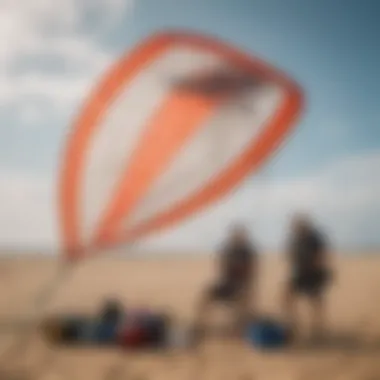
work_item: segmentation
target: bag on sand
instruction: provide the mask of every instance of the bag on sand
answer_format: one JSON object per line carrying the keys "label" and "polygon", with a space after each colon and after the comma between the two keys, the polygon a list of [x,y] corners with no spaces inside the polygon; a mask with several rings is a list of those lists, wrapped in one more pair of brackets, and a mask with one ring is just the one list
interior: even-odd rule
{"label": "bag on sand", "polygon": [[126,348],[158,348],[166,345],[169,331],[169,319],[164,315],[147,312],[139,312],[128,316],[125,321],[125,323],[120,333],[120,344]]}
{"label": "bag on sand", "polygon": [[252,322],[248,325],[247,332],[247,340],[256,347],[263,349],[269,349],[280,348],[285,346],[289,343],[290,339],[290,332],[288,328],[283,324],[279,322],[272,319],[266,318],[262,318]]}
{"label": "bag on sand", "polygon": [[166,315],[145,310],[128,310],[126,314],[123,310],[117,303],[107,302],[98,315],[94,317],[73,315],[69,316],[60,316],[52,319],[44,326],[43,330],[45,337],[49,339],[52,343],[62,345],[96,345],[117,345],[127,348],[161,348],[167,346],[169,342],[170,328],[170,319]]}
{"label": "bag on sand", "polygon": [[98,344],[117,344],[120,329],[122,325],[123,321],[125,317],[125,313],[123,307],[118,302],[110,300],[106,302],[101,311],[99,317],[93,324],[92,337],[93,343]]}
{"label": "bag on sand", "polygon": [[54,344],[65,345],[72,345],[79,344],[82,340],[83,334],[87,327],[89,323],[88,317],[78,316],[59,316],[57,317],[53,317],[42,323],[42,333],[45,338],[49,341]]}
{"label": "bag on sand", "polygon": [[50,318],[48,322],[44,324],[44,334],[52,343],[63,345],[82,345],[117,344],[119,329],[123,321],[124,315],[123,307],[117,302],[111,300],[105,303],[96,317],[76,315],[61,315],[54,318]]}

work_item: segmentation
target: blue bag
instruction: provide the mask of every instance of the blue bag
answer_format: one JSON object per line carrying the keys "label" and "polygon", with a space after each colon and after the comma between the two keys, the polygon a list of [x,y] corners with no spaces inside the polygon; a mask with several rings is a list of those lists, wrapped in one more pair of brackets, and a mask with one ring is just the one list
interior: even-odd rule
{"label": "blue bag", "polygon": [[101,321],[95,325],[93,330],[94,336],[93,334],[94,343],[101,344],[116,344],[118,335],[118,330],[119,324],[114,321]]}
{"label": "blue bag", "polygon": [[288,343],[289,339],[289,332],[287,328],[282,324],[278,322],[268,319],[263,319],[256,321],[252,322],[248,327],[247,332],[247,338],[249,342],[253,344],[253,345],[262,349],[270,349],[279,348],[284,346]]}

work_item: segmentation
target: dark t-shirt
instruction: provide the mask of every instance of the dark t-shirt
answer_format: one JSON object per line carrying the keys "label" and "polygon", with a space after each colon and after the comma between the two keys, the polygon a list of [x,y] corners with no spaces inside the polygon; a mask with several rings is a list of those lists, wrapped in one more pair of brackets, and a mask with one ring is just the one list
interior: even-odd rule
{"label": "dark t-shirt", "polygon": [[290,242],[288,249],[292,267],[293,269],[293,273],[298,275],[314,273],[320,270],[327,269],[315,264],[321,261],[326,249],[326,243],[324,237],[318,232],[314,230],[311,230],[303,234],[292,236]]}
{"label": "dark t-shirt", "polygon": [[242,282],[246,281],[251,277],[256,256],[256,251],[249,242],[229,242],[222,248],[221,255],[221,270],[223,279],[227,281],[233,281]]}

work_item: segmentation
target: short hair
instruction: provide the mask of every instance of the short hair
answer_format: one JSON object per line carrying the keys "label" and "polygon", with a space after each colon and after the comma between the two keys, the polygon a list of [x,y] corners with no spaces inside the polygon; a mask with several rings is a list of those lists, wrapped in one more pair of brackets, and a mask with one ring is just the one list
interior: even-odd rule
{"label": "short hair", "polygon": [[243,223],[239,222],[241,223],[234,223],[230,225],[229,229],[229,233],[232,235],[237,235],[235,234],[242,235],[248,235],[248,231],[247,226]]}
{"label": "short hair", "polygon": [[308,226],[310,226],[312,225],[312,221],[310,216],[306,213],[302,212],[298,212],[294,214],[292,218],[292,224]]}

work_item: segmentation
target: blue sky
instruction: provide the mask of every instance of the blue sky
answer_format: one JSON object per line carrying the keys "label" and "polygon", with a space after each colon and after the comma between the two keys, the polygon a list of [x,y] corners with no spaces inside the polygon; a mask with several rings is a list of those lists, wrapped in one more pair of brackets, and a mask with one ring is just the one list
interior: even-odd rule
{"label": "blue sky", "polygon": [[[268,61],[294,77],[306,91],[307,108],[295,132],[281,151],[264,169],[261,175],[247,182],[243,188],[230,199],[200,218],[149,243],[154,245],[187,247],[194,239],[199,246],[211,246],[219,237],[225,225],[231,218],[255,220],[255,234],[265,242],[280,241],[287,215],[297,206],[312,213],[330,230],[338,245],[345,248],[380,246],[376,225],[380,219],[380,182],[379,175],[380,153],[380,112],[378,92],[380,84],[380,52],[378,48],[380,4],[377,0],[314,0],[206,0],[108,0],[31,0],[27,3],[6,0],[0,3],[0,36],[3,45],[0,49],[0,75],[3,85],[0,91],[0,203],[3,210],[0,217],[0,245],[43,246],[56,246],[58,231],[54,206],[55,181],[63,140],[72,119],[89,89],[113,61],[143,38],[158,30],[166,28],[185,28],[214,35]],[[206,241],[201,233],[206,225],[210,239]]]}

